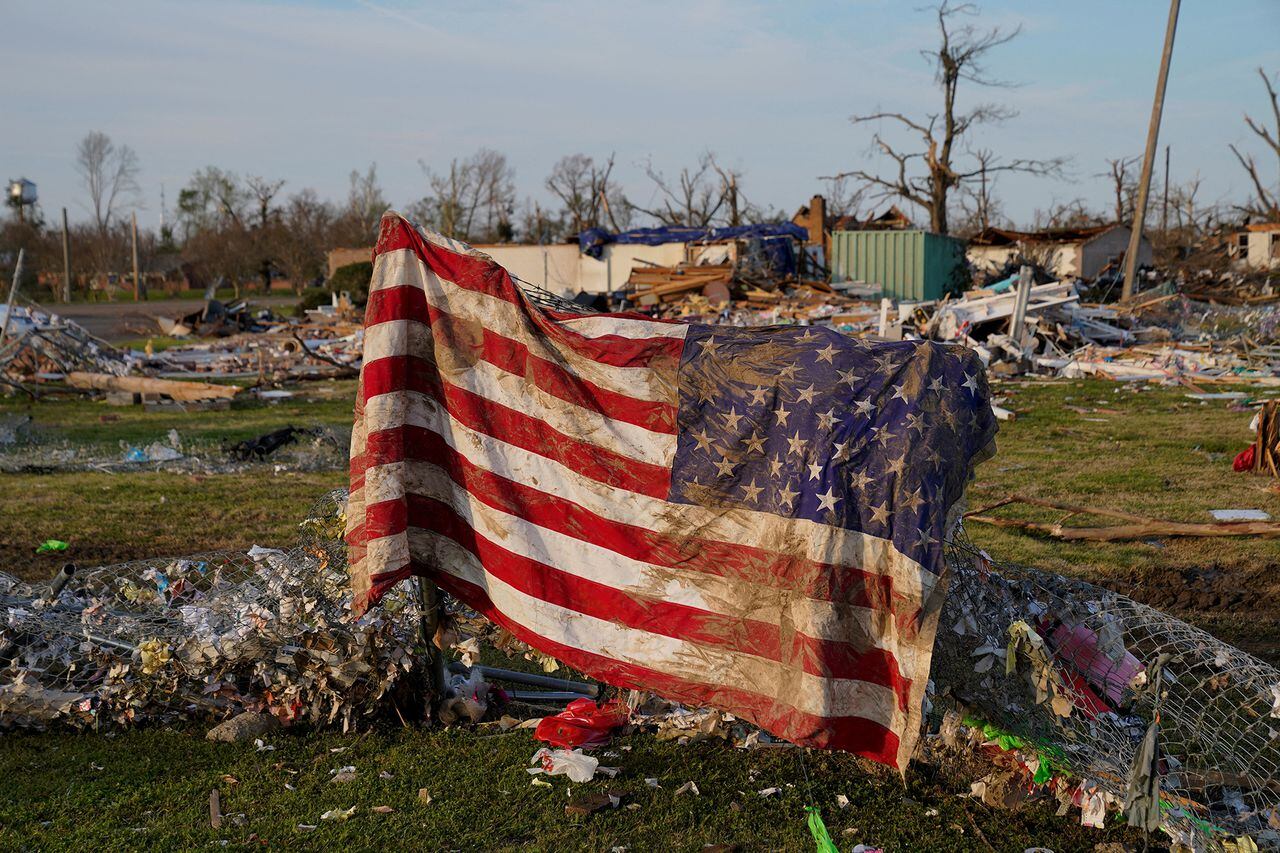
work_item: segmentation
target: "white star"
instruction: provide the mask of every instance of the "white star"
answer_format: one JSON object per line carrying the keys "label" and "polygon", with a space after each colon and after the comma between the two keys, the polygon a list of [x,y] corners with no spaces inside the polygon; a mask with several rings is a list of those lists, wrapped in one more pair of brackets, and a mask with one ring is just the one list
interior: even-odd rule
{"label": "white star", "polygon": [[929,391],[939,392],[943,390],[944,384],[941,375],[936,375],[928,386]]}
{"label": "white star", "polygon": [[787,366],[778,370],[779,375],[790,380],[799,369],[799,367],[794,364],[788,364]]}
{"label": "white star", "polygon": [[802,455],[803,448],[805,442],[800,436],[799,431],[797,431],[796,435],[787,439],[789,447],[789,453],[793,453],[797,455]]}
{"label": "white star", "polygon": [[833,357],[839,351],[833,345],[829,344],[823,349],[818,351],[818,360],[833,364]]}
{"label": "white star", "polygon": [[769,463],[770,467],[770,475],[772,478],[776,478],[780,476],[783,465],[781,458],[772,458]]}
{"label": "white star", "polygon": [[749,392],[752,396],[751,405],[763,405],[766,401],[768,390],[760,386],[757,386]]}
{"label": "white star", "polygon": [[714,336],[710,336],[701,344],[701,353],[708,355],[714,355],[719,346],[715,341]]}
{"label": "white star", "polygon": [[711,442],[711,438],[704,429],[691,433],[695,440],[698,447],[709,452],[712,450]]}
{"label": "white star", "polygon": [[871,507],[872,515],[872,523],[877,524],[887,524],[889,519],[889,514],[887,504],[882,503],[879,507]]}
{"label": "white star", "polygon": [[733,471],[736,464],[725,458],[723,458],[714,464],[720,477],[729,477],[733,476]]}
{"label": "white star", "polygon": [[779,425],[786,426],[790,412],[783,407],[779,407],[774,413],[777,419]]}
{"label": "white star", "polygon": [[924,500],[919,489],[918,489],[913,492],[911,496],[903,501],[903,504],[910,507],[912,511],[916,511],[924,502]]}
{"label": "white star", "polygon": [[866,417],[870,417],[873,409],[873,405],[869,399],[863,399],[865,400],[860,400],[855,403],[855,409],[858,414]]}
{"label": "white star", "polygon": [[797,342],[807,342],[817,340],[819,336],[814,333],[811,327],[806,327],[805,334],[797,338]]}
{"label": "white star", "polygon": [[736,432],[738,423],[742,420],[742,416],[736,415],[736,409],[731,409],[730,413],[724,415],[725,422],[728,430]]}
{"label": "white star", "polygon": [[966,374],[966,381],[962,385],[970,390],[975,396],[978,390],[976,375]]}
{"label": "white star", "polygon": [[762,489],[761,487],[757,487],[754,478],[749,486],[743,486],[744,492],[746,493],[744,499],[748,501],[756,502]]}
{"label": "white star", "polygon": [[925,429],[923,416],[918,412],[912,412],[907,418],[907,430],[916,430],[923,433]]}
{"label": "white star", "polygon": [[894,393],[891,399],[901,399],[905,402],[909,402],[908,401],[904,383],[894,386]]}
{"label": "white star", "polygon": [[846,371],[838,371],[842,381],[850,385],[854,385],[861,380],[857,375],[857,368],[851,368]]}
{"label": "white star", "polygon": [[824,465],[821,463],[812,463],[808,465],[811,480],[820,481]]}
{"label": "white star", "polygon": [[825,413],[819,413],[817,417],[820,427],[824,429],[831,429],[835,422],[835,417],[834,410],[830,410]]}
{"label": "white star", "polygon": [[935,540],[927,530],[923,528],[917,529],[917,542],[922,548],[926,549],[930,548]]}
{"label": "white star", "polygon": [[811,384],[809,387],[798,392],[798,402],[811,402],[818,392],[816,391],[815,386]]}
{"label": "white star", "polygon": [[895,474],[897,476],[901,476],[904,474],[906,459],[905,461],[905,454],[888,464],[886,468],[886,472]]}
{"label": "white star", "polygon": [[779,493],[780,502],[785,505],[787,509],[791,509],[793,507],[795,498],[799,493],[790,489],[789,485],[784,485],[784,487]]}
{"label": "white star", "polygon": [[834,492],[833,486],[825,493],[817,495],[820,501],[819,512],[826,508],[834,512],[837,498]]}
{"label": "white star", "polygon": [[852,443],[852,439],[845,439],[847,440],[834,445],[835,450],[834,457],[838,460],[842,461],[848,459],[851,454],[850,447]]}
{"label": "white star", "polygon": [[860,491],[865,490],[866,486],[872,482],[872,479],[863,471],[860,469],[853,474],[852,486]]}
{"label": "white star", "polygon": [[745,440],[747,450],[758,453],[762,453],[764,448],[765,438],[757,432]]}

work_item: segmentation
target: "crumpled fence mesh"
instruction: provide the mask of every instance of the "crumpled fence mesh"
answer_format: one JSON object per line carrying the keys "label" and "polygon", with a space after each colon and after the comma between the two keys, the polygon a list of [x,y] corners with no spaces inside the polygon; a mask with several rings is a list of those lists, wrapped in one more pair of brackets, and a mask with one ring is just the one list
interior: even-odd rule
{"label": "crumpled fence mesh", "polygon": [[[299,545],[284,551],[262,549],[140,561],[82,571],[50,602],[46,584],[27,584],[0,573],[0,600],[6,620],[0,627],[0,718],[10,725],[40,725],[56,718],[86,725],[260,708],[316,724],[350,724],[394,701],[401,686],[421,694],[419,614],[411,587],[403,586],[370,615],[352,621],[343,543],[345,491],[328,493],[303,522]],[[993,562],[969,543],[960,530],[949,549],[950,589],[940,621],[932,675],[935,708],[958,702],[970,713],[1018,735],[1061,771],[1122,802],[1140,742],[1155,713],[1160,717],[1161,795],[1165,827],[1188,844],[1211,848],[1234,836],[1251,835],[1263,848],[1280,849],[1280,718],[1280,671],[1196,629],[1113,591],[1029,568]],[[1152,690],[1156,665],[1161,671],[1159,697]]]}
{"label": "crumpled fence mesh", "polygon": [[402,679],[417,669],[418,609],[405,592],[392,597],[389,606],[355,621],[349,613],[350,590],[341,538],[345,491],[328,493],[303,522],[299,545],[286,550],[260,548],[135,561],[77,572],[51,601],[48,584],[27,584],[0,572],[0,603],[4,611],[0,652],[0,720],[12,725],[39,725],[56,717],[87,726],[110,720],[122,723],[180,715],[267,708],[285,719],[350,726],[357,717],[375,712]]}
{"label": "crumpled fence mesh", "polygon": [[85,471],[112,473],[147,471],[199,474],[231,473],[257,470],[322,471],[346,469],[350,440],[349,431],[314,423],[298,429],[293,440],[261,458],[243,458],[232,452],[233,443],[187,438],[172,430],[168,436],[157,435],[153,441],[131,445],[120,441],[116,447],[100,444],[78,444],[63,440],[47,440],[25,422],[7,423],[0,419],[0,473],[61,473]]}
{"label": "crumpled fence mesh", "polygon": [[949,548],[950,587],[939,625],[932,674],[936,701],[952,698],[983,719],[1022,736],[1067,773],[1096,785],[1097,790],[1123,804],[1136,754],[1151,720],[1159,718],[1161,811],[1167,831],[1188,846],[1214,847],[1237,836],[1251,835],[1263,848],[1280,850],[1280,673],[1277,669],[1181,621],[1105,588],[1018,565],[994,562],[959,532]]}

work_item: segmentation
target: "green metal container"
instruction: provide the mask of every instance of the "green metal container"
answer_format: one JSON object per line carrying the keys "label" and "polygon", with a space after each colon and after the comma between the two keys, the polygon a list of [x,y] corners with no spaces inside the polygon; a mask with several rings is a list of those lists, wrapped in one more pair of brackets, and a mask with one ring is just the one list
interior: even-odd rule
{"label": "green metal container", "polygon": [[831,260],[832,280],[836,282],[852,280],[881,285],[884,296],[903,301],[923,301],[940,299],[947,293],[958,293],[966,288],[968,279],[964,243],[956,238],[920,230],[895,231],[834,231],[831,236]]}

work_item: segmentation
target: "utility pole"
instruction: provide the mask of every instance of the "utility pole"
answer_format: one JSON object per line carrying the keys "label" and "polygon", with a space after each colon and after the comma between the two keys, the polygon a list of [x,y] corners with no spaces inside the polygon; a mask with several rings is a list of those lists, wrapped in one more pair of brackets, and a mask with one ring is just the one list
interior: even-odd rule
{"label": "utility pole", "polygon": [[136,211],[132,215],[131,229],[132,233],[132,257],[134,288],[134,298],[135,302],[141,300],[143,292],[139,270],[138,247],[138,237],[136,215]]}
{"label": "utility pole", "polygon": [[10,289],[4,318],[0,326],[0,345],[4,344],[16,304],[16,297],[23,271],[25,248],[19,248]]}
{"label": "utility pole", "polygon": [[66,207],[62,207],[62,244],[64,275],[63,302],[70,303],[72,296],[69,231]]}
{"label": "utility pole", "polygon": [[1152,109],[1143,164],[1130,239],[1125,260],[1125,273],[1121,301],[1129,301],[1134,295],[1134,284],[1151,180],[1158,139],[1169,68],[1180,6],[1180,0],[1170,0],[1170,7],[1163,50]]}

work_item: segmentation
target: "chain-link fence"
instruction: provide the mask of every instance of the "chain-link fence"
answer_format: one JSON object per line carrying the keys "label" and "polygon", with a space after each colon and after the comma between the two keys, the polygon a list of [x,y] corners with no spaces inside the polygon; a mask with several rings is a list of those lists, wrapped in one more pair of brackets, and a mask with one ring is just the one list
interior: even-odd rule
{"label": "chain-link fence", "polygon": [[[1277,669],[1181,621],[1110,590],[1028,567],[994,562],[959,533],[949,550],[950,586],[939,627],[933,667],[935,697],[953,700],[975,715],[1021,737],[1037,759],[1090,784],[1115,803],[1141,793],[1132,790],[1135,765],[1147,765],[1159,782],[1159,808],[1165,827],[1177,838],[1205,843],[1249,835],[1268,848],[1280,848],[1280,673]],[[1144,737],[1153,721],[1158,721],[1155,753],[1143,752]]]}

